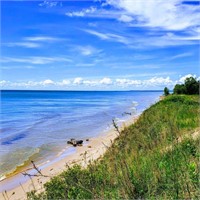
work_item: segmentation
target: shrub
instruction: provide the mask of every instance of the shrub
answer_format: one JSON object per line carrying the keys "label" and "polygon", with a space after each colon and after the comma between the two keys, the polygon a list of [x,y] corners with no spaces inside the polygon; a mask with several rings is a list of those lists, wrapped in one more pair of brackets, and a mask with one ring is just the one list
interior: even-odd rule
{"label": "shrub", "polygon": [[188,77],[190,78],[186,78],[185,82],[186,94],[199,94],[199,80],[198,82],[195,78],[191,77]]}
{"label": "shrub", "polygon": [[166,86],[164,89],[164,95],[167,96],[170,94],[169,91],[169,90]]}
{"label": "shrub", "polygon": [[173,91],[174,91],[174,94],[190,94],[188,95],[195,94],[199,94],[199,81],[195,80],[197,79],[193,77],[189,77],[188,79],[187,77],[184,83],[185,84],[176,84]]}
{"label": "shrub", "polygon": [[186,94],[186,88],[184,84],[179,85],[181,84],[176,84],[173,91],[174,91],[174,94]]}

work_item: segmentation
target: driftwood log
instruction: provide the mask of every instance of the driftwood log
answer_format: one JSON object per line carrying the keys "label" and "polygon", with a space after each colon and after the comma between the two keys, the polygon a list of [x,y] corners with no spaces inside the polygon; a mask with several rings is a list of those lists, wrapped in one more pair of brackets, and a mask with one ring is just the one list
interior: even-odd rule
{"label": "driftwood log", "polygon": [[83,142],[83,140],[79,140],[71,139],[68,141],[67,140],[67,144],[70,144],[74,146],[74,147],[78,146],[82,146]]}

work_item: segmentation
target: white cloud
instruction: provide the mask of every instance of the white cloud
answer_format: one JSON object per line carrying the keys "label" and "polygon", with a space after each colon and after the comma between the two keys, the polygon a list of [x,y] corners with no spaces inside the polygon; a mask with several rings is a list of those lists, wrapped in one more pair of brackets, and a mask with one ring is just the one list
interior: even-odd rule
{"label": "white cloud", "polygon": [[19,42],[12,42],[2,43],[2,45],[9,47],[16,47],[33,48],[38,48],[43,46],[44,45],[40,42],[54,42],[64,40],[61,38],[52,37],[44,36],[37,36],[33,37],[25,37],[24,36],[23,41]]}
{"label": "white cloud", "polygon": [[181,77],[178,81],[178,83],[184,83],[185,79],[191,77],[197,78],[196,77],[196,75],[188,74],[186,75]]}
{"label": "white cloud", "polygon": [[181,30],[186,29],[190,27],[194,27],[199,25],[200,17],[200,10],[199,6],[190,4],[190,5],[183,4],[184,0],[167,0],[169,1],[157,0],[155,1],[151,0],[145,1],[147,0],[107,0],[108,4],[118,9],[126,12],[128,16],[134,17],[136,24],[151,27],[159,27],[168,30]]}
{"label": "white cloud", "polygon": [[178,36],[173,33],[169,32],[170,33],[164,33],[157,35],[149,35],[145,36],[141,35],[127,35],[127,34],[122,36],[122,35],[110,33],[105,33],[93,30],[87,29],[83,29],[85,32],[95,36],[103,40],[104,40],[121,43],[125,45],[130,48],[136,49],[161,47],[189,45],[197,44],[198,43],[194,40],[184,40],[183,41],[182,36]]}
{"label": "white cloud", "polygon": [[[139,34],[135,32],[129,35],[120,33],[113,33],[103,30],[99,32],[98,30],[91,30],[85,29],[84,31],[92,35],[94,35],[103,40],[118,42],[123,44],[130,48],[140,49],[143,48],[159,48],[171,46],[175,46],[190,45],[197,44],[198,40],[200,40],[200,29],[199,25],[200,17],[200,7],[196,4],[186,4],[187,1],[181,0],[166,0],[168,1],[160,0],[107,0],[104,2],[102,2],[102,7],[98,8],[91,7],[84,9],[80,11],[70,12],[66,13],[67,16],[74,17],[87,17],[98,18],[115,19],[126,24],[129,28],[132,27],[143,28],[148,35]],[[179,31],[182,31],[181,35]]]}
{"label": "white cloud", "polygon": [[1,81],[0,82],[0,87],[3,87],[9,85],[10,82],[8,81],[3,80]]}
{"label": "white cloud", "polygon": [[48,79],[46,81],[45,79],[42,83],[42,85],[50,85],[55,83],[51,80],[49,79]]}
{"label": "white cloud", "polygon": [[[137,34],[136,32],[130,35],[117,34],[105,31],[87,30],[86,28],[84,31],[101,39],[111,41],[122,43],[127,46],[131,48],[156,48],[172,46],[192,45],[197,43],[200,38],[200,30],[199,26],[200,16],[200,7],[196,5],[190,4],[186,4],[184,0],[170,0],[166,1],[162,0],[106,0],[106,3],[101,3],[106,6],[105,8],[109,5],[109,9],[104,9],[102,7],[98,9],[94,9],[92,13],[80,12],[71,13],[72,16],[78,15],[96,18],[116,19],[117,20],[126,23],[130,27],[138,27],[145,28],[147,34],[146,36]],[[184,31],[180,35],[180,31]],[[164,32],[160,32],[161,29]],[[166,31],[170,31],[169,33]]]}
{"label": "white cloud", "polygon": [[[182,0],[166,0],[168,1],[160,0],[106,0],[106,2],[102,2],[102,7],[100,8],[91,7],[84,9],[80,11],[71,12],[67,12],[66,15],[70,17],[83,17],[88,16],[86,17],[101,18],[110,18],[118,20],[128,24],[132,23],[133,26],[155,28],[161,28],[165,30],[174,30],[172,31],[193,29],[193,35],[198,36],[198,30],[200,18],[200,9],[199,5],[190,4],[186,4],[186,1]],[[102,9],[105,8],[109,5],[112,8],[106,9]],[[194,39],[195,37],[190,38]]]}
{"label": "white cloud", "polygon": [[3,45],[10,47],[16,47],[14,46],[29,48],[36,48],[41,47],[41,44],[30,42],[10,42],[8,43],[4,43]]}
{"label": "white cloud", "polygon": [[173,83],[173,81],[169,78],[171,77],[162,78],[164,77],[154,77],[150,79],[145,81],[145,84],[151,86],[162,85],[160,86],[164,85],[162,86],[168,85],[172,85]]}
{"label": "white cloud", "polygon": [[88,45],[89,46],[79,46],[75,47],[75,51],[76,50],[81,53],[81,54],[85,56],[89,56],[94,54],[99,53],[102,51],[100,50]]}
{"label": "white cloud", "polygon": [[96,89],[97,88],[113,88],[113,87],[118,89],[122,88],[125,89],[125,88],[129,89],[133,88],[148,89],[154,89],[163,88],[166,86],[170,88],[173,88],[175,84],[179,83],[183,83],[186,78],[191,76],[196,77],[196,75],[188,74],[184,76],[177,80],[173,80],[169,77],[165,77],[159,76],[147,79],[134,79],[122,78],[112,79],[108,77],[105,77],[101,79],[87,79],[80,77],[75,78],[70,80],[68,79],[64,79],[61,81],[54,81],[50,79],[48,79],[41,81],[36,81],[16,82],[12,82],[4,80],[0,81],[0,86],[3,88],[13,88],[11,89],[20,88],[45,88],[56,88],[60,89],[65,88],[71,88],[75,87],[90,88]]}
{"label": "white cloud", "polygon": [[182,40],[195,41],[198,40],[196,41],[200,40],[200,34],[196,33],[199,35],[193,35],[195,36],[191,35],[193,36],[188,35],[190,36],[185,36],[178,39]]}
{"label": "white cloud", "polygon": [[4,70],[8,70],[19,69],[23,69],[21,70],[26,69],[34,69],[35,67],[27,65],[27,66],[20,65],[18,66],[1,66],[1,69]]}
{"label": "white cloud", "polygon": [[126,37],[116,34],[110,33],[102,33],[97,31],[86,29],[82,30],[92,35],[96,36],[101,39],[103,40],[107,40],[117,42],[122,43],[127,45],[131,43],[130,42]]}
{"label": "white cloud", "polygon": [[119,21],[128,23],[129,22],[133,21],[133,18],[127,15],[121,15],[118,19]]}
{"label": "white cloud", "polygon": [[116,79],[116,84],[119,86],[125,87],[132,86],[141,86],[146,88],[146,87],[163,86],[167,86],[172,85],[175,83],[168,77],[165,78],[161,77],[152,77],[154,78],[143,80],[138,80],[134,79],[136,80],[130,79]]}
{"label": "white cloud", "polygon": [[101,79],[99,83],[102,84],[108,85],[112,84],[112,80],[109,78],[106,77],[102,79],[102,81]]}
{"label": "white cloud", "polygon": [[200,36],[198,32],[197,35],[191,35],[189,31],[186,33],[188,33],[186,37],[186,35],[184,36],[177,35],[171,32],[169,32],[165,35],[162,36],[165,37],[167,39],[173,40],[172,41],[172,42],[174,41],[178,41],[182,43],[184,43],[186,41],[191,42],[195,42],[195,41],[200,39]]}
{"label": "white cloud", "polygon": [[[135,46],[142,47],[160,47],[177,46],[189,45],[198,44],[194,41],[187,40],[183,40],[182,41],[181,36],[178,36],[173,33],[166,33],[168,34],[164,34],[159,36],[154,35],[156,36],[141,37],[135,38],[137,42],[136,42]],[[134,48],[134,45],[131,46]]]}
{"label": "white cloud", "polygon": [[92,86],[93,87],[99,85],[99,82],[96,80],[85,80],[84,79],[83,84],[87,86]]}
{"label": "white cloud", "polygon": [[12,62],[19,63],[37,64],[48,64],[56,62],[71,62],[73,61],[67,58],[61,57],[42,57],[32,56],[30,57],[17,58],[9,57],[3,57],[1,58],[1,62],[6,63]]}
{"label": "white cloud", "polygon": [[62,2],[56,1],[50,1],[44,0],[46,1],[42,1],[44,2],[37,4],[41,7],[43,7],[50,8],[58,6],[62,7]]}
{"label": "white cloud", "polygon": [[60,86],[64,86],[72,84],[71,83],[71,81],[66,79],[65,79],[60,82],[55,83]]}
{"label": "white cloud", "polygon": [[27,41],[42,42],[50,42],[63,40],[60,38],[45,36],[36,36],[34,37],[28,37],[22,38]]}
{"label": "white cloud", "polygon": [[78,77],[74,79],[73,84],[78,85],[82,84],[83,83],[83,79],[80,77]]}
{"label": "white cloud", "polygon": [[123,86],[136,85],[141,85],[142,83],[142,81],[141,80],[137,80],[123,79],[116,79],[116,84],[119,85]]}
{"label": "white cloud", "polygon": [[106,34],[95,31],[93,30],[86,29],[82,30],[92,35],[94,35],[100,38],[101,39],[105,40],[109,39],[109,36]]}
{"label": "white cloud", "polygon": [[71,17],[83,17],[88,14],[94,13],[96,10],[96,8],[94,7],[89,7],[91,8],[84,9],[80,11],[70,12],[65,13],[66,16]]}
{"label": "white cloud", "polygon": [[170,58],[167,59],[172,60],[173,60],[181,58],[188,57],[192,56],[194,54],[191,52],[187,52],[179,54],[173,56]]}
{"label": "white cloud", "polygon": [[79,77],[78,77],[73,80],[73,84],[78,85],[94,86],[101,85],[111,85],[113,82],[111,79],[106,77],[100,80],[84,80],[83,78]]}
{"label": "white cloud", "polygon": [[91,67],[95,66],[95,63],[78,63],[74,66],[81,67]]}
{"label": "white cloud", "polygon": [[0,81],[0,86],[3,87],[10,87],[14,88],[19,87],[27,88],[38,87],[42,87],[40,88],[51,86],[63,86],[68,85],[70,84],[70,80],[68,83],[68,80],[64,80],[61,82],[54,82],[54,81],[50,79],[45,79],[47,80],[39,81],[35,81],[19,82],[13,82],[2,80],[4,81]]}
{"label": "white cloud", "polygon": [[[64,14],[69,17],[83,17],[92,18],[97,19],[95,18],[106,19],[117,19],[121,17],[122,15],[126,15],[128,16],[124,11],[120,11],[115,9],[105,9],[102,7],[99,8],[95,7],[91,7],[77,11],[67,12]],[[96,23],[91,23],[91,27],[92,26],[94,25],[96,28]]]}

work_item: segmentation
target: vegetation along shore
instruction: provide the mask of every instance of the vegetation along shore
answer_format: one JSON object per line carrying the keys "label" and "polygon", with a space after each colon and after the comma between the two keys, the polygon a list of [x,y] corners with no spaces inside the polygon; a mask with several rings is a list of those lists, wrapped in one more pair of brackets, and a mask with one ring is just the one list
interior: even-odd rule
{"label": "vegetation along shore", "polygon": [[200,199],[200,75],[199,67],[200,61],[200,0],[38,0],[1,0],[1,10],[2,22],[1,34],[2,62],[0,84],[1,89],[0,130],[1,134],[0,165],[0,200],[65,200],[70,199],[119,200],[124,199],[143,200],[192,200]]}
{"label": "vegetation along shore", "polygon": [[[115,137],[111,133],[109,137],[110,141],[109,145],[98,139],[105,150],[98,155],[94,153],[92,161],[88,163],[87,154],[82,153],[88,166],[84,165],[84,159],[81,161],[69,166],[66,162],[66,169],[60,174],[51,178],[47,183],[41,185],[41,190],[35,189],[25,194],[27,199],[106,199],[194,199],[198,199],[199,195],[199,140],[200,136],[199,117],[200,112],[199,101],[199,82],[192,78],[188,78],[181,87],[185,88],[179,95],[175,94],[177,86],[175,86],[174,94],[170,95],[167,88],[164,89],[165,98],[161,98],[161,100],[144,111],[135,123],[129,124],[122,129],[113,121],[115,132]],[[38,177],[46,176],[35,165],[34,167],[38,172]],[[5,191],[3,196],[6,200],[8,196]],[[12,193],[10,197],[14,197],[16,193]],[[196,88],[191,92],[191,88]]]}
{"label": "vegetation along shore", "polygon": [[143,198],[148,199],[152,198],[173,199],[193,199],[198,198],[199,192],[199,170],[198,166],[199,158],[199,108],[199,99],[198,95],[189,96],[185,95],[170,95],[149,108],[140,117],[136,123],[124,129],[103,157],[88,165],[88,167],[83,169],[80,166],[76,165],[68,169],[58,176],[55,177],[49,182],[44,185],[44,191],[38,195],[36,190],[27,194],[28,199],[92,199],[101,198],[116,199],[121,198],[125,199],[134,198]]}

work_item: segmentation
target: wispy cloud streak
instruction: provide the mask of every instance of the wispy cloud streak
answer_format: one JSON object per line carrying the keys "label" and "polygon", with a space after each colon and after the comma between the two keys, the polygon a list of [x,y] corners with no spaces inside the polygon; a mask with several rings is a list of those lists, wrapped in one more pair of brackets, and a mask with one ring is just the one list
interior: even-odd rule
{"label": "wispy cloud streak", "polygon": [[22,38],[27,41],[42,42],[51,42],[64,40],[61,38],[52,37],[46,36],[36,36],[32,37],[28,37]]}
{"label": "wispy cloud streak", "polygon": [[30,42],[11,42],[7,43],[3,43],[2,45],[9,47],[18,47],[33,48],[38,48],[42,46],[41,44]]}
{"label": "wispy cloud streak", "polygon": [[8,57],[2,57],[1,60],[2,63],[8,63],[12,62],[16,63],[20,63],[37,64],[48,64],[56,62],[72,62],[72,60],[67,58],[61,57],[40,57],[33,56],[29,57],[20,58]]}

